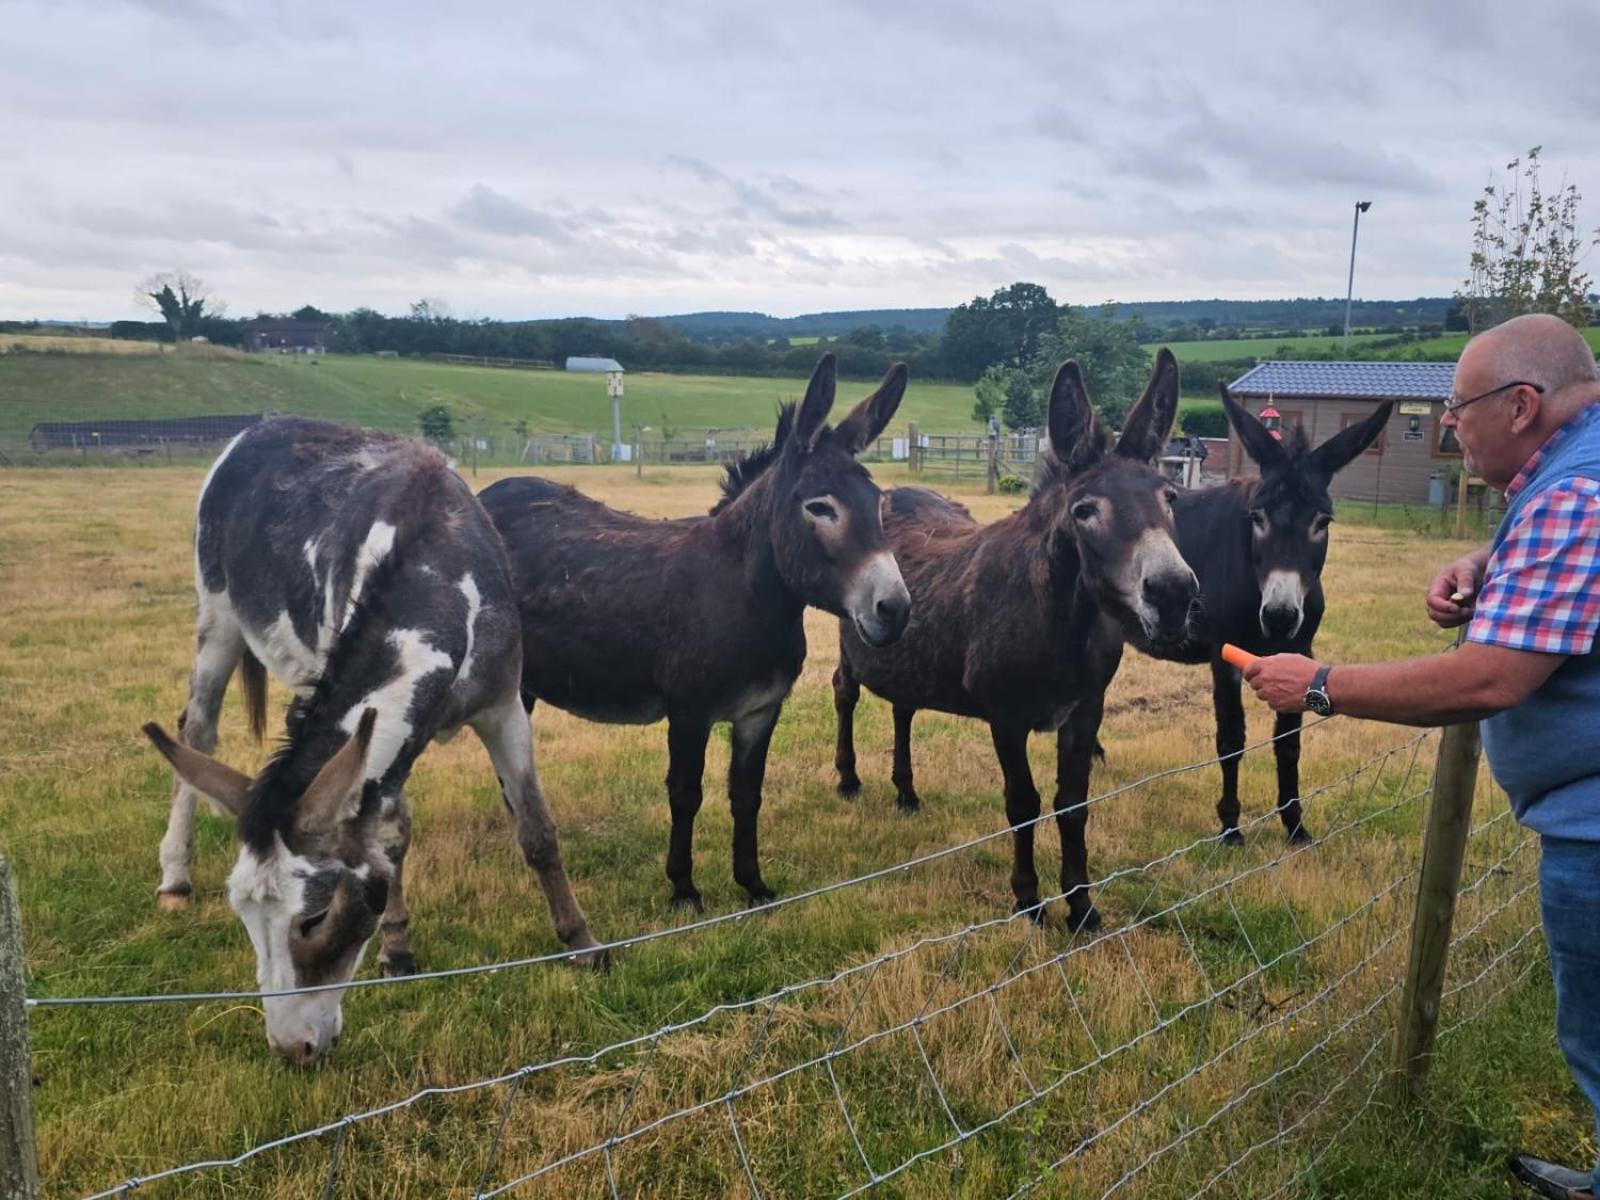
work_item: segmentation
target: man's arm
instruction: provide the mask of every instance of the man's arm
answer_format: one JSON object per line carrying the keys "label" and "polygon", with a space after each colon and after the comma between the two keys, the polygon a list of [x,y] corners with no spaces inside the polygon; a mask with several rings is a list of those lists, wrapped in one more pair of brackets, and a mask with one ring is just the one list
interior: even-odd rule
{"label": "man's arm", "polygon": [[[1515,706],[1534,692],[1567,657],[1468,642],[1454,653],[1428,656],[1386,664],[1334,666],[1325,686],[1337,714],[1428,727],[1479,720]],[[1243,674],[1260,699],[1279,712],[1304,711],[1303,697],[1319,664],[1302,656],[1285,654],[1258,659]]]}

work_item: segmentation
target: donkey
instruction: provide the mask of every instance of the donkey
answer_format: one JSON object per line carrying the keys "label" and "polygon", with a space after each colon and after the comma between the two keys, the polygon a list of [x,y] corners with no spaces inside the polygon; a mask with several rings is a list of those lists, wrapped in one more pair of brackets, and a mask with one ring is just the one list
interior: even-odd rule
{"label": "donkey", "polygon": [[713,722],[731,721],[732,754],[728,783],[733,819],[733,875],[755,905],[774,899],[757,863],[757,825],[770,737],[806,655],[803,610],[811,604],[843,618],[867,644],[882,645],[901,635],[911,601],[883,534],[880,492],[853,457],[879,435],[898,407],[908,380],[904,364],[893,365],[878,388],[832,429],[824,425],[835,394],[835,360],[830,353],[818,363],[802,402],[782,408],[773,443],[729,467],[721,499],[707,516],[663,522],[619,512],[563,486],[530,476],[503,480],[484,490],[480,498],[509,549],[524,633],[523,698],[529,709],[540,699],[593,721],[646,724],[667,718],[670,763],[666,781],[672,820],[667,866],[674,906],[702,910],[692,871],[692,826],[701,804],[705,749]]}
{"label": "donkey", "polygon": [[[1229,641],[1261,656],[1286,652],[1309,655],[1326,606],[1321,580],[1334,508],[1328,489],[1333,476],[1369,448],[1387,424],[1394,402],[1383,403],[1365,420],[1347,427],[1314,449],[1298,426],[1281,442],[1221,386],[1221,398],[1229,420],[1260,472],[1259,477],[1181,493],[1174,506],[1179,549],[1199,575],[1204,602],[1192,636],[1178,647],[1140,647],[1158,658],[1193,664],[1210,662],[1223,790],[1216,808],[1225,843],[1240,845],[1238,785],[1239,761],[1247,738],[1239,671],[1221,660],[1220,647]],[[1298,790],[1302,714],[1278,714],[1274,725],[1279,813],[1290,842],[1307,841]]]}
{"label": "donkey", "polygon": [[[1089,763],[1076,757],[1078,745],[1093,750],[1107,687],[1120,661],[1123,639],[1155,649],[1182,644],[1197,595],[1197,580],[1175,545],[1171,506],[1176,492],[1150,464],[1165,446],[1176,415],[1179,390],[1176,360],[1163,348],[1146,391],[1131,412],[1114,450],[1098,421],[1078,363],[1068,360],[1055,375],[1047,416],[1051,448],[1040,480],[1023,509],[988,526],[979,525],[963,507],[919,487],[889,491],[886,530],[911,591],[915,615],[900,641],[879,649],[842,622],[840,664],[833,681],[838,727],[836,762],[842,794],[858,792],[852,715],[863,685],[892,703],[895,723],[894,780],[902,808],[918,806],[911,773],[909,737],[914,712],[928,708],[986,720],[1003,771],[1006,820],[1014,826],[1037,819],[1041,805],[1026,754],[1030,730],[1057,732],[1058,774],[1054,809],[1062,843],[1061,888],[1069,902],[1069,928],[1094,930],[1101,922],[1089,895],[1085,840]],[[1034,826],[1030,824],[1013,834],[1015,910],[1042,920],[1033,850]]]}
{"label": "donkey", "polygon": [[[414,971],[401,878],[412,827],[403,789],[413,764],[428,743],[470,724],[490,752],[526,863],[537,873],[560,938],[579,952],[597,947],[565,874],[554,826],[535,774],[530,726],[518,696],[521,638],[505,551],[472,492],[436,450],[405,438],[289,416],[269,420],[233,439],[202,484],[196,519],[197,648],[177,740],[153,723],[144,732],[178,772],[168,827],[161,846],[163,907],[183,907],[191,891],[189,872],[196,793],[208,795],[236,819],[240,847],[227,892],[255,947],[261,990],[277,991],[350,981],[374,933],[381,929],[380,968],[388,975]],[[284,743],[254,779],[212,758],[224,691],[236,666],[241,671],[248,715],[258,738],[264,721],[266,670],[294,690]],[[304,1065],[324,1055],[340,1034],[342,989],[264,999],[268,1039],[280,1053]],[[601,954],[578,956],[599,966]]]}

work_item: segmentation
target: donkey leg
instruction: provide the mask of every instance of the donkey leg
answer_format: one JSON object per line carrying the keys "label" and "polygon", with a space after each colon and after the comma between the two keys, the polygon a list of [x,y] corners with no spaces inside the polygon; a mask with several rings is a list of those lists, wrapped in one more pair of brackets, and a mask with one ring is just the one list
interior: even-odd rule
{"label": "donkey leg", "polygon": [[1062,845],[1061,890],[1067,898],[1069,913],[1067,922],[1069,930],[1093,932],[1101,927],[1101,917],[1092,902],[1087,865],[1086,837],[1088,790],[1103,712],[1103,695],[1095,695],[1080,702],[1067,723],[1057,733],[1057,789],[1054,801],[1054,811]]}
{"label": "donkey leg", "polygon": [[774,900],[775,895],[764,882],[760,872],[758,852],[758,825],[766,763],[771,737],[781,711],[781,703],[733,722],[731,734],[732,749],[729,772],[729,789],[733,826],[733,876],[747,892],[751,904],[758,905]]}
{"label": "donkey leg", "polygon": [[1303,824],[1302,806],[1299,797],[1300,732],[1303,721],[1303,713],[1277,714],[1274,726],[1275,741],[1274,746],[1278,787],[1278,810],[1290,843],[1305,843],[1311,840]]}
{"label": "donkey leg", "polygon": [[408,935],[409,914],[404,898],[403,867],[411,840],[412,826],[408,804],[402,789],[384,797],[379,833],[379,840],[393,868],[385,909],[380,922],[381,946],[378,961],[380,973],[387,976],[410,975],[417,970]]}
{"label": "donkey leg", "polygon": [[835,764],[838,777],[837,790],[841,796],[853,796],[859,794],[861,783],[856,768],[856,759],[853,736],[853,716],[860,697],[860,685],[851,672],[843,656],[832,677],[837,733]]}
{"label": "donkey leg", "polygon": [[895,706],[893,710],[894,726],[894,743],[892,779],[897,789],[896,804],[903,811],[917,811],[922,803],[914,788],[911,754],[911,739],[912,723],[917,710]]}
{"label": "donkey leg", "polygon": [[[228,682],[246,649],[241,630],[226,605],[202,591],[196,633],[196,655],[192,666],[187,701],[178,721],[178,741],[207,755],[214,750],[218,739],[217,723]],[[172,793],[168,824],[158,852],[162,878],[156,892],[159,907],[175,911],[187,906],[192,889],[190,875],[195,811],[199,793],[178,778]]]}
{"label": "donkey leg", "polygon": [[1239,765],[1246,738],[1246,726],[1241,694],[1241,677],[1234,668],[1218,660],[1213,660],[1211,664],[1213,679],[1213,699],[1216,718],[1216,749],[1220,760],[1223,788],[1216,810],[1222,826],[1221,841],[1231,845],[1243,844],[1243,838],[1238,828],[1240,809],[1238,794]]}
{"label": "donkey leg", "polygon": [[1044,915],[1039,903],[1038,881],[1034,859],[1034,843],[1036,822],[1041,810],[1040,796],[1034,784],[1027,756],[1027,728],[1004,727],[991,724],[991,735],[1004,777],[1005,812],[1009,826],[1027,825],[1013,832],[1014,861],[1011,882],[1014,898],[1013,912],[1026,912],[1034,924],[1043,924]]}
{"label": "donkey leg", "polygon": [[[598,946],[590,932],[585,915],[574,894],[564,868],[557,832],[537,778],[530,721],[518,696],[513,692],[480,713],[470,722],[489,752],[507,806],[513,816],[518,843],[527,864],[536,874],[558,935],[566,945],[582,952]],[[574,956],[585,965],[600,967],[607,965],[604,951]]]}
{"label": "donkey leg", "polygon": [[702,802],[702,782],[706,746],[711,723],[702,716],[674,712],[668,719],[669,766],[666,782],[671,812],[671,829],[667,862],[667,875],[673,886],[672,906],[703,911],[701,896],[693,882],[692,842],[694,822]]}

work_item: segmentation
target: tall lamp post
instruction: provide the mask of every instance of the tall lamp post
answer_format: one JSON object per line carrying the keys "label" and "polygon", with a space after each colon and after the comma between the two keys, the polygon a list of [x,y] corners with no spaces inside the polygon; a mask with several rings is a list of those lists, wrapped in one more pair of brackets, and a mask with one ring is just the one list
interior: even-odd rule
{"label": "tall lamp post", "polygon": [[1347,288],[1347,300],[1343,334],[1342,351],[1347,351],[1350,333],[1351,311],[1353,295],[1353,280],[1356,244],[1360,215],[1370,209],[1372,201],[1357,201],[1355,207],[1349,273]]}

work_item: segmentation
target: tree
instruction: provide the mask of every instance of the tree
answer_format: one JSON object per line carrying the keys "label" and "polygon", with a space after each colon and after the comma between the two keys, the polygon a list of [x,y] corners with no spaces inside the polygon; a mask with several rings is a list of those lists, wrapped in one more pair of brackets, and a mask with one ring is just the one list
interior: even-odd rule
{"label": "tree", "polygon": [[155,274],[139,285],[140,300],[148,307],[155,309],[167,323],[175,340],[185,340],[196,335],[204,319],[219,317],[227,310],[225,304],[215,296],[203,281],[182,269]]}
{"label": "tree", "polygon": [[1586,295],[1591,280],[1578,269],[1589,246],[1600,244],[1600,228],[1591,234],[1580,231],[1577,211],[1581,196],[1575,184],[1567,183],[1548,195],[1540,184],[1540,146],[1534,146],[1525,157],[1507,163],[1504,183],[1489,182],[1473,205],[1472,242],[1468,276],[1456,293],[1473,334],[1517,315],[1534,312],[1554,314],[1581,328],[1589,323]]}
{"label": "tree", "polygon": [[983,373],[974,388],[975,400],[973,411],[974,421],[987,427],[990,418],[1000,412],[1005,405],[1008,385],[1013,372],[1003,364],[996,363],[989,366]]}
{"label": "tree", "polygon": [[1139,344],[1133,323],[1114,319],[1115,306],[1105,305],[1096,316],[1084,309],[1064,305],[1054,328],[1039,340],[1038,350],[1027,371],[1033,383],[1046,389],[1060,363],[1072,357],[1078,360],[1102,418],[1118,428],[1149,373],[1149,357]]}
{"label": "tree", "polygon": [[442,447],[454,439],[453,419],[450,410],[442,404],[436,404],[423,409],[418,415],[419,430],[426,439]]}
{"label": "tree", "polygon": [[1009,373],[1002,412],[1002,421],[1009,430],[1016,431],[1040,428],[1044,420],[1044,409],[1040,393],[1036,392],[1025,371],[1018,370]]}
{"label": "tree", "polygon": [[1061,309],[1042,286],[1019,281],[993,293],[990,297],[978,297],[952,310],[946,323],[941,352],[948,373],[960,379],[976,379],[987,367],[996,362],[1022,368],[1034,358],[1040,338],[1052,328]]}
{"label": "tree", "polygon": [[312,305],[308,304],[294,311],[291,315],[294,320],[310,321],[314,320],[325,321],[332,319],[330,315]]}

